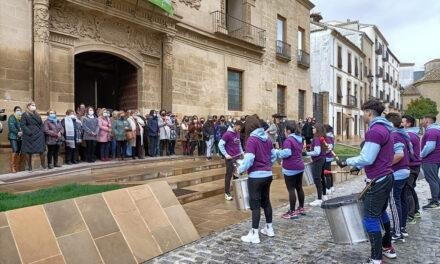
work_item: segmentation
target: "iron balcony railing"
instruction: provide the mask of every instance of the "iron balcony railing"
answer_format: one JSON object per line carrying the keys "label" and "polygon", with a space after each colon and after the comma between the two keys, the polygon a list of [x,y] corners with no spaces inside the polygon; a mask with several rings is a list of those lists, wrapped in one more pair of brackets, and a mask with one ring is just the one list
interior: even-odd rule
{"label": "iron balcony railing", "polygon": [[377,55],[381,55],[383,52],[383,48],[382,44],[378,43],[376,43],[375,47],[375,51]]}
{"label": "iron balcony railing", "polygon": [[276,56],[282,59],[289,60],[290,62],[291,58],[291,45],[287,43],[280,40],[277,40],[276,43]]}
{"label": "iron balcony railing", "polygon": [[310,66],[310,55],[306,51],[299,49],[298,48],[297,55],[297,62],[299,66],[304,66],[302,67],[309,68]]}
{"label": "iron balcony railing", "polygon": [[351,107],[357,107],[357,100],[356,96],[352,95],[348,95],[347,105]]}
{"label": "iron balcony railing", "polygon": [[383,55],[383,59],[382,57],[383,61],[387,62],[389,59],[389,54],[386,50]]}
{"label": "iron balcony railing", "polygon": [[376,77],[381,78],[383,77],[383,72],[384,74],[383,69],[382,67],[379,67],[376,73]]}
{"label": "iron balcony railing", "polygon": [[262,29],[255,26],[239,19],[231,16],[220,11],[215,11],[211,13],[214,31],[214,32],[224,34],[236,39],[238,39],[250,43],[259,47],[265,47],[266,43],[266,32]]}

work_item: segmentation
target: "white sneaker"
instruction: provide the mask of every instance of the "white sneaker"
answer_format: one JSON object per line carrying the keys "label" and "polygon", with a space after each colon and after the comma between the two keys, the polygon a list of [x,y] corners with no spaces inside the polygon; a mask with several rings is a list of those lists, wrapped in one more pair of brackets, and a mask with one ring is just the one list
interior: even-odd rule
{"label": "white sneaker", "polygon": [[310,203],[310,206],[320,206],[322,204],[322,200],[317,199],[317,200],[314,201]]}
{"label": "white sneaker", "polygon": [[330,195],[331,193],[332,195],[332,190],[330,189],[326,189],[326,194]]}
{"label": "white sneaker", "polygon": [[258,233],[258,229],[251,229],[247,235],[246,236],[242,236],[241,239],[244,242],[248,243],[252,243],[256,244],[260,243],[259,235]]}
{"label": "white sneaker", "polygon": [[225,193],[225,200],[229,201],[233,200],[233,197],[229,194]]}
{"label": "white sneaker", "polygon": [[274,237],[275,234],[274,233],[273,227],[271,225],[270,228],[267,224],[263,229],[260,230],[261,233],[270,237]]}
{"label": "white sneaker", "polygon": [[333,187],[330,188],[330,189],[333,194],[335,192],[335,188]]}
{"label": "white sneaker", "polygon": [[328,195],[323,195],[322,197],[322,201],[327,201],[329,199]]}

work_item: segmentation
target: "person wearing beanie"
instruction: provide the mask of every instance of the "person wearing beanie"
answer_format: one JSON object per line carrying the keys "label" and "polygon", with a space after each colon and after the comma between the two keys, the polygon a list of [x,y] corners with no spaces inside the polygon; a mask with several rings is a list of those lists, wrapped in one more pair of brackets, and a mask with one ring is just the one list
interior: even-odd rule
{"label": "person wearing beanie", "polygon": [[274,237],[274,232],[272,224],[272,209],[269,196],[270,192],[270,187],[272,180],[272,166],[277,157],[277,152],[273,147],[272,142],[261,126],[261,122],[257,115],[247,116],[245,122],[245,129],[247,138],[244,157],[238,169],[239,173],[247,172],[249,177],[248,182],[249,200],[252,213],[252,227],[248,234],[241,237],[241,241],[248,243],[260,243],[259,233],[258,231],[260,219],[260,208],[263,208],[266,221],[265,227],[260,230],[261,233],[270,237]]}

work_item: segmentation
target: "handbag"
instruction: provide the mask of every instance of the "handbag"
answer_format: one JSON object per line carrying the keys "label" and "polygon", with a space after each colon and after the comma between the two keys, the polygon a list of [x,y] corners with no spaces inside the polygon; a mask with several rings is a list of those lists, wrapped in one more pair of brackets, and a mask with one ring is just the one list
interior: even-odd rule
{"label": "handbag", "polygon": [[131,131],[126,131],[126,139],[129,141],[134,139],[135,137],[134,132],[130,130]]}

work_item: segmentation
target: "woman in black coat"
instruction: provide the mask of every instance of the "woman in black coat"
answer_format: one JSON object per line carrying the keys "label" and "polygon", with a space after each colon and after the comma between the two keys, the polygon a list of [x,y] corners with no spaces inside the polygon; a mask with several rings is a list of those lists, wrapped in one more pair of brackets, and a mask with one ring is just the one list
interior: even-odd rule
{"label": "woman in black coat", "polygon": [[26,154],[26,159],[27,169],[32,172],[32,154],[39,154],[41,163],[41,165],[44,169],[46,168],[44,160],[45,144],[45,138],[43,124],[42,120],[40,116],[36,110],[36,106],[34,102],[27,103],[26,111],[22,115],[20,123],[21,128],[23,133],[22,138],[22,153]]}

